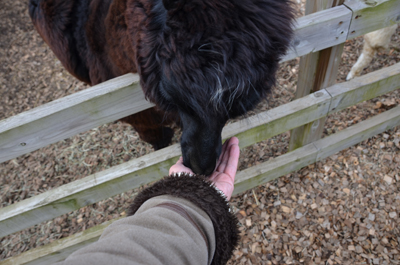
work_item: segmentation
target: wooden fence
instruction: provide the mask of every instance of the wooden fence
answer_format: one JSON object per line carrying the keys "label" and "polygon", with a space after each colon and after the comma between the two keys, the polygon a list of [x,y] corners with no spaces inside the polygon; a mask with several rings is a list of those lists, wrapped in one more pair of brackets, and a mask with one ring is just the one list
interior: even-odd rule
{"label": "wooden fence", "polygon": [[[291,152],[239,172],[236,177],[234,195],[306,166],[395,126],[400,125],[400,106],[399,106],[320,140],[324,117],[358,103],[384,94],[400,88],[400,63],[341,84],[334,84],[338,66],[345,41],[374,30],[400,22],[400,0],[380,0],[372,1],[350,0],[341,5],[341,1],[327,0],[307,0],[306,16],[299,18],[297,22],[293,48],[282,61],[302,56],[300,64],[304,66],[299,74],[297,99],[289,103],[226,126],[221,134],[224,139],[234,136],[239,138],[241,148],[248,146],[289,130],[295,130],[291,142]],[[7,119],[0,122],[0,163],[93,128],[143,110],[153,105],[144,100],[137,75],[129,74],[122,76]],[[0,209],[0,237],[14,233],[34,225],[141,186],[156,180],[168,174],[168,169],[180,155],[180,145],[173,145],[163,149],[43,193],[33,197]],[[49,264],[63,259],[78,248],[97,240],[103,229],[113,221],[109,221],[80,233],[37,248],[0,262],[1,265],[10,264]]]}

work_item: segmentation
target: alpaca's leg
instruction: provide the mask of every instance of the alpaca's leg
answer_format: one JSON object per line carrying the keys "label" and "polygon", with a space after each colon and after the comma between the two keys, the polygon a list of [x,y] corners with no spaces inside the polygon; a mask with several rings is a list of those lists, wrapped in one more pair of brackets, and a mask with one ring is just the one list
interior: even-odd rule
{"label": "alpaca's leg", "polygon": [[120,120],[132,125],[139,135],[142,140],[151,144],[154,148],[156,150],[163,148],[169,145],[174,134],[174,131],[170,128],[165,126],[173,123],[173,117],[167,115],[163,112],[151,108],[141,112],[128,116]]}
{"label": "alpaca's leg", "polygon": [[389,45],[391,37],[396,31],[397,26],[396,24],[389,27],[384,28],[364,35],[364,45],[362,53],[353,67],[347,76],[346,80],[349,80],[361,74],[362,70],[368,66],[372,60],[374,56],[377,51],[387,49]]}
{"label": "alpaca's leg", "polygon": [[391,38],[391,36],[395,33],[398,26],[396,24],[389,27],[383,28],[367,34],[363,37],[370,45],[376,49],[386,49],[390,46],[389,45]]}
{"label": "alpaca's leg", "polygon": [[373,47],[372,48],[368,42],[365,42],[362,53],[361,54],[357,61],[353,66],[351,70],[347,76],[346,80],[354,79],[352,78],[359,76],[363,70],[365,68],[369,65],[373,58],[376,52],[376,51]]}

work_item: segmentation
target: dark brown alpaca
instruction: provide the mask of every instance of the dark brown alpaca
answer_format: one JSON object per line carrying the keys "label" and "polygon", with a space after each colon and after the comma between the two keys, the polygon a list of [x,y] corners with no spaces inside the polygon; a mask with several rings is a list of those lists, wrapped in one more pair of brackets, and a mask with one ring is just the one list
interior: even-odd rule
{"label": "dark brown alpaca", "polygon": [[195,173],[208,175],[213,171],[221,150],[221,131],[227,120],[244,114],[255,107],[258,102],[265,97],[270,89],[275,83],[275,74],[280,60],[288,48],[292,34],[293,11],[289,0],[104,0],[30,0],[29,7],[30,15],[37,30],[69,72],[79,79],[89,84],[93,85],[129,72],[138,72],[141,78],[141,85],[147,98],[157,105],[157,109],[150,109],[123,119],[134,126],[142,139],[150,143],[157,149],[169,145],[173,132],[168,126],[177,117],[180,121],[182,128],[181,147],[185,165],[189,166]]}

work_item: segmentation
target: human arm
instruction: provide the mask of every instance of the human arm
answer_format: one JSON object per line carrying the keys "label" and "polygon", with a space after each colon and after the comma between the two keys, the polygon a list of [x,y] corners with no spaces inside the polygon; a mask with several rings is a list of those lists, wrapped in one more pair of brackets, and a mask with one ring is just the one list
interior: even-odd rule
{"label": "human arm", "polygon": [[[213,186],[210,181],[204,178],[191,175],[187,172],[178,174],[174,173],[149,187],[138,194],[131,207],[130,216],[114,223],[105,230],[98,241],[72,254],[61,264],[65,265],[74,264],[143,264],[225,264],[230,257],[238,239],[237,220],[229,211],[226,199],[214,187],[221,181],[220,189],[228,193],[233,184],[236,171],[238,154],[226,144],[223,150],[217,169],[222,171],[212,176]],[[237,143],[233,143],[233,149],[238,149]],[[234,172],[229,168],[235,168]]]}

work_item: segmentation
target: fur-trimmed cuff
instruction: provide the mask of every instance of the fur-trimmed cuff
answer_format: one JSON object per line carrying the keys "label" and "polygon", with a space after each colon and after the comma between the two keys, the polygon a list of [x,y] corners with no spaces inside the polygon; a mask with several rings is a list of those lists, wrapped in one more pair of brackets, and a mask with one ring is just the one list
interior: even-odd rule
{"label": "fur-trimmed cuff", "polygon": [[212,263],[214,265],[226,264],[232,255],[234,249],[238,243],[239,233],[237,225],[238,221],[236,217],[229,211],[229,206],[226,200],[209,181],[199,176],[193,176],[186,173],[177,174],[166,177],[147,188],[138,194],[130,208],[129,215],[133,215],[140,207],[144,202],[151,198],[162,195],[170,195],[186,199],[200,208],[208,214],[213,224],[215,233],[216,247]]}

